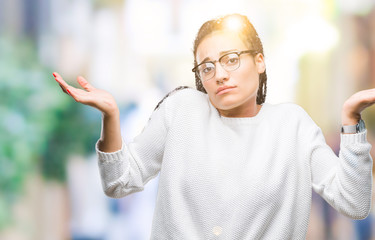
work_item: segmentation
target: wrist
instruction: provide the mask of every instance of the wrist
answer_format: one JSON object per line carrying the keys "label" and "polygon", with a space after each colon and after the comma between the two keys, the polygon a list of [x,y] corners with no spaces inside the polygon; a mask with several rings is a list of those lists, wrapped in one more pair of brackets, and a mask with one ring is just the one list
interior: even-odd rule
{"label": "wrist", "polygon": [[357,113],[351,113],[347,110],[343,109],[342,114],[342,125],[345,126],[356,125],[359,121],[361,118],[361,114]]}
{"label": "wrist", "polygon": [[358,118],[344,118],[343,116],[342,120],[342,124],[343,126],[347,126],[356,125],[358,123],[361,118],[360,117]]}
{"label": "wrist", "polygon": [[362,132],[366,129],[364,121],[361,118],[358,123],[355,125],[343,125],[341,128],[341,133],[344,134],[353,134]]}
{"label": "wrist", "polygon": [[120,114],[120,112],[118,108],[114,108],[114,109],[104,112],[102,112],[102,115],[103,119],[115,119],[119,118]]}

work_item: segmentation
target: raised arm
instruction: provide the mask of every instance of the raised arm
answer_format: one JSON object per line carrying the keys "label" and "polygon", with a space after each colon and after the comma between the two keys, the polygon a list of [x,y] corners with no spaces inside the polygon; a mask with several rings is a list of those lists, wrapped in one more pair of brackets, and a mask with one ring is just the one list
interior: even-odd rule
{"label": "raised arm", "polygon": [[[313,189],[325,199],[336,209],[347,216],[356,219],[361,219],[367,216],[370,210],[372,189],[372,159],[370,153],[371,145],[366,139],[367,131],[363,131],[346,134],[341,134],[339,159],[324,141],[324,137],[320,129],[312,126],[312,130],[308,129],[312,137],[308,143],[310,147],[310,157]],[[361,111],[375,103],[375,88],[358,92],[354,94],[343,103],[342,112],[342,125],[346,126],[351,125],[356,125],[361,118]]]}
{"label": "raised arm", "polygon": [[122,141],[120,125],[119,114],[119,110],[115,100],[112,95],[105,91],[100,89],[95,88],[90,84],[83,77],[79,76],[77,77],[77,81],[83,89],[76,88],[66,83],[63,79],[58,73],[54,72],[53,75],[60,86],[63,92],[67,94],[72,97],[75,101],[95,108],[102,112],[102,126],[101,137],[98,143],[99,150],[105,152],[114,152],[121,149],[122,145]]}
{"label": "raised arm", "polygon": [[374,104],[375,102],[375,88],[371,89],[360,91],[354,94],[348,99],[345,102],[342,109],[342,125],[353,125],[357,124],[361,117],[361,112],[366,108]]}

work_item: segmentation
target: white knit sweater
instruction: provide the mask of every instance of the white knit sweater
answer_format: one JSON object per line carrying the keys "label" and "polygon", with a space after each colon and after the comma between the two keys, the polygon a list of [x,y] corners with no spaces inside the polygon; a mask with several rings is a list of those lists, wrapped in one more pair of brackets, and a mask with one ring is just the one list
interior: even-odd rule
{"label": "white knit sweater", "polygon": [[256,117],[246,118],[230,118],[222,117],[208,99],[207,95],[192,89],[179,90],[167,98],[153,114],[144,130],[127,147],[124,143],[121,150],[113,153],[103,153],[96,148],[99,159],[99,166],[104,191],[109,197],[119,198],[142,189],[149,180],[160,174],[151,239],[304,239],[307,231],[311,204],[312,188],[337,210],[348,217],[359,219],[366,217],[370,211],[372,182],[372,160],[369,153],[371,146],[366,139],[366,133],[341,135],[341,149],[339,159],[327,144],[320,129],[302,108],[294,104],[284,104],[272,105],[265,102]]}

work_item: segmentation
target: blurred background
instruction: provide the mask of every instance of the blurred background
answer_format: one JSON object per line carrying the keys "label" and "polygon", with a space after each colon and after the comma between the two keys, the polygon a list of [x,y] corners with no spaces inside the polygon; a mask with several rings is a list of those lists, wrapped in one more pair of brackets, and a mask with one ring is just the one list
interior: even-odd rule
{"label": "blurred background", "polygon": [[[268,93],[266,101],[270,103],[293,102],[300,104],[322,129],[329,145],[338,153],[341,106],[348,97],[358,90],[375,87],[375,2],[371,0],[230,0],[0,0],[0,239],[10,240],[49,239],[104,240],[127,239],[149,239],[158,178],[149,182],[144,191],[121,199],[109,199],[102,191],[94,146],[100,135],[101,115],[98,111],[76,103],[62,92],[52,76],[52,71],[57,71],[71,84],[76,85],[76,76],[83,75],[95,86],[111,92],[120,105],[123,136],[126,142],[131,141],[142,129],[159,100],[168,92],[180,85],[194,86],[192,47],[196,32],[204,21],[225,14],[237,12],[246,15],[255,26],[264,44],[268,78]],[[340,215],[314,193],[307,239],[375,239],[374,209],[366,220],[354,221]],[[368,128],[368,140],[375,145],[375,107],[362,113]]]}

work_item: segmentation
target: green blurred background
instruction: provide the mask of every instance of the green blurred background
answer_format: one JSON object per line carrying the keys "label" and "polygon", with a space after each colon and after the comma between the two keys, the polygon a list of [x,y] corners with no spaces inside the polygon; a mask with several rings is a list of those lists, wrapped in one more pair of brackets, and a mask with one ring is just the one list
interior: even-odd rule
{"label": "green blurred background", "polygon": [[[194,86],[194,77],[190,70],[193,66],[192,45],[197,30],[204,21],[220,15],[237,12],[248,16],[255,26],[264,44],[268,77],[268,103],[293,102],[300,104],[323,130],[327,141],[335,151],[339,150],[340,113],[343,102],[356,91],[375,87],[375,2],[371,0],[277,0],[255,1],[235,0],[229,1],[195,0],[0,0],[0,239],[148,239],[157,184],[156,178],[144,191],[120,200],[109,199],[102,193],[96,162],[94,145],[100,134],[101,114],[95,110],[78,104],[63,93],[52,77],[52,72],[57,71],[71,84],[76,85],[75,78],[79,75],[86,77],[93,85],[111,92],[121,107],[122,130],[125,141],[130,141],[141,130],[158,101],[169,91],[180,85]],[[319,197],[314,194],[308,239],[375,239],[373,213],[364,221],[353,221],[339,215]],[[375,109],[368,109],[363,114],[368,129],[368,140],[375,143]]]}

